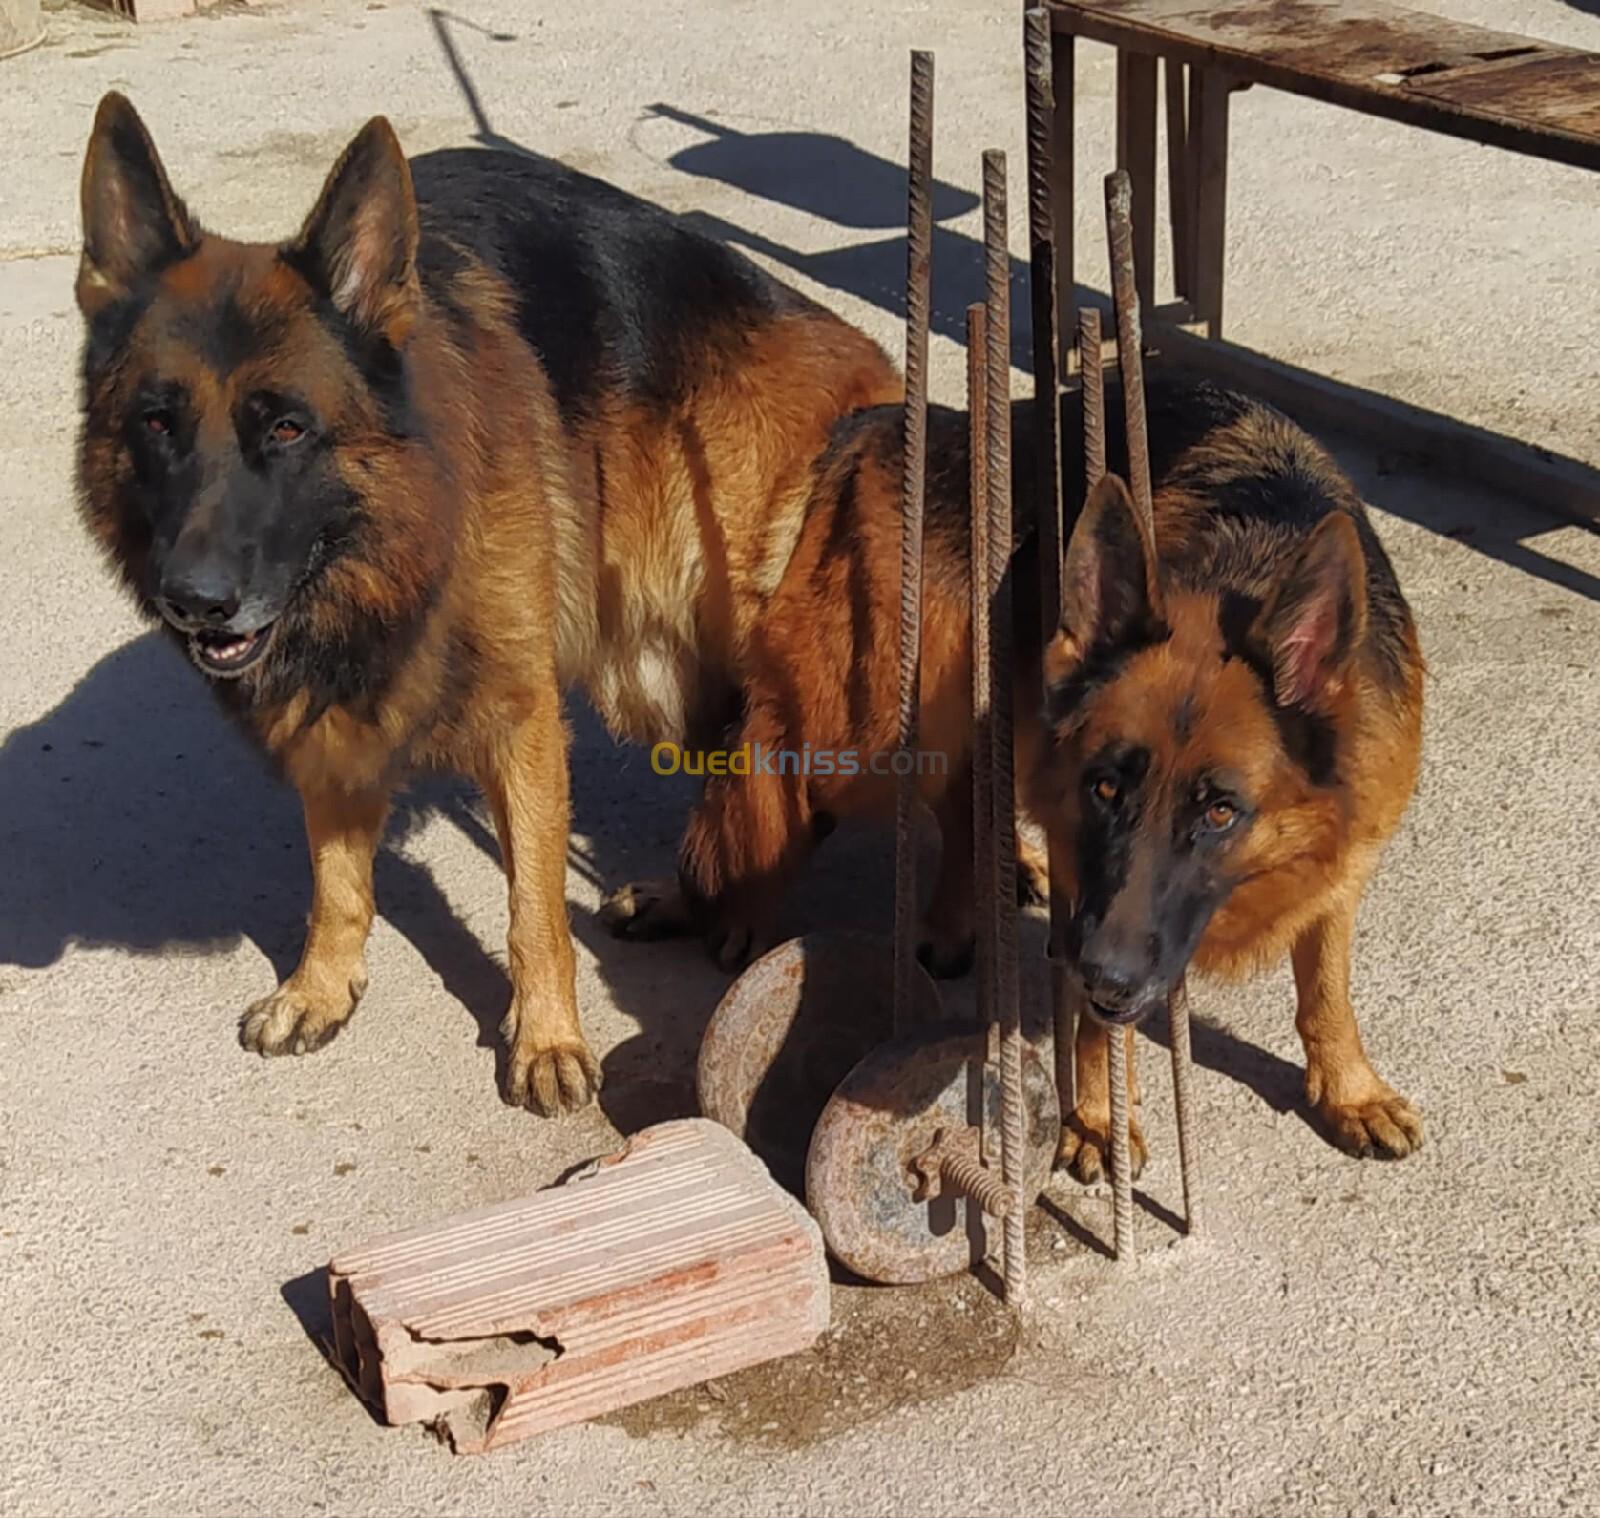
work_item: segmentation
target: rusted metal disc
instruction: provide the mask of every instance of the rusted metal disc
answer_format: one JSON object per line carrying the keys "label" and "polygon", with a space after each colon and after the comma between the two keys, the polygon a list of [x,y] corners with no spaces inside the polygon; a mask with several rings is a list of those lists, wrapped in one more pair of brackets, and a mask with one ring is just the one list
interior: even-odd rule
{"label": "rusted metal disc", "polygon": [[[893,1034],[893,964],[889,939],[865,932],[838,931],[809,934],[780,945],[745,969],[728,989],[707,1027],[698,1060],[697,1083],[701,1112],[741,1137],[767,1164],[775,1179],[799,1196],[803,1192],[806,1157],[813,1126],[841,1080],[873,1048]],[[913,1005],[918,1021],[937,1022],[943,1016],[938,990],[919,964],[914,977]]]}
{"label": "rusted metal disc", "polygon": [[[988,1252],[984,1225],[998,1231],[998,1222],[984,1218],[977,1204],[948,1192],[931,1201],[914,1202],[911,1162],[929,1148],[939,1131],[963,1133],[986,1111],[986,1130],[999,1140],[1001,1095],[998,1069],[981,1064],[985,1039],[974,1025],[926,1027],[874,1049],[846,1076],[816,1123],[806,1165],[806,1200],[834,1257],[861,1277],[886,1284],[911,1284],[967,1271]],[[1060,1133],[1060,1113],[1054,1086],[1035,1050],[1025,1047],[1023,1058],[1027,1202],[1032,1205],[1048,1181]]]}

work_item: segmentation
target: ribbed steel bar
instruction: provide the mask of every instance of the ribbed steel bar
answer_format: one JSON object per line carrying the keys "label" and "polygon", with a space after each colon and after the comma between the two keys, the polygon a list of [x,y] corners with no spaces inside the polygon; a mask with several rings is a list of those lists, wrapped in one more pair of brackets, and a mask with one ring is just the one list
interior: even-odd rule
{"label": "ribbed steel bar", "polygon": [[987,386],[986,453],[991,615],[994,848],[997,855],[997,1018],[1000,1029],[1002,1175],[1015,1200],[1004,1221],[1003,1277],[1006,1303],[1020,1309],[1026,1305],[1027,1279],[1024,1224],[1028,1200],[1023,1194],[1026,1159],[1023,1106],[1022,1053],[1018,973],[1016,871],[1017,856],[1013,748],[1013,600],[1009,570],[1012,547],[1009,251],[1005,154],[991,149],[983,154],[983,217],[985,261]]}
{"label": "ribbed steel bar", "polygon": [[905,368],[904,447],[901,528],[901,596],[899,638],[898,782],[896,807],[893,1023],[897,1036],[908,1032],[913,1020],[917,909],[916,835],[915,826],[925,491],[932,218],[931,213],[934,62],[932,53],[916,50],[911,55]]}

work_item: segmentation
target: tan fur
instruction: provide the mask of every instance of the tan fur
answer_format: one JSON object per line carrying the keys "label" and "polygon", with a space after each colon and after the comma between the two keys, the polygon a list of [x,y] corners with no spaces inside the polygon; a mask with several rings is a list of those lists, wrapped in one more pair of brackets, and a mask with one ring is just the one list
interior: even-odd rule
{"label": "tan fur", "polygon": [[[647,413],[608,391],[581,421],[562,415],[544,369],[513,321],[514,293],[488,266],[463,251],[438,305],[424,298],[414,266],[398,257],[417,234],[410,179],[387,124],[371,123],[334,170],[301,241],[337,214],[337,197],[362,193],[333,273],[331,302],[404,349],[413,428],[398,436],[330,328],[314,316],[314,291],[277,248],[234,243],[194,229],[159,171],[163,201],[140,225],[115,216],[123,189],[110,143],[149,142],[127,102],[107,97],[83,174],[87,241],[79,301],[90,320],[128,290],[121,245],[164,217],[183,223],[184,251],[161,272],[161,297],[123,338],[118,357],[89,384],[79,470],[86,521],[132,590],[148,598],[147,543],[126,501],[132,465],[126,439],[141,371],[181,383],[203,437],[224,438],[246,396],[266,390],[301,394],[336,445],[337,470],[379,525],[373,546],[333,559],[321,573],[304,615],[311,634],[335,641],[357,611],[376,623],[417,625],[377,699],[317,706],[308,690],[269,687],[270,656],[222,692],[301,793],[313,866],[315,895],[300,966],[242,1019],[243,1043],[267,1055],[312,1050],[340,1028],[367,984],[363,950],[373,915],[372,864],[392,789],[416,768],[447,766],[479,781],[493,812],[509,885],[508,1097],[547,1113],[589,1101],[601,1076],[580,1029],[565,893],[569,790],[562,687],[581,683],[619,737],[684,740],[701,704],[739,678],[801,528],[812,462],[840,414],[901,393],[893,366],[872,342],[814,306],[780,304],[732,342],[676,333],[694,378],[674,402]],[[272,343],[220,367],[205,352],[207,323],[226,304]],[[366,188],[340,184],[349,164],[361,164]]]}
{"label": "tan fur", "polygon": [[[888,764],[897,744],[901,413],[887,406],[852,420],[814,471],[807,508],[782,577],[748,643],[743,665],[743,717],[724,741],[731,752],[854,755],[858,772],[712,774],[689,821],[680,854],[680,883],[636,883],[619,890],[607,905],[607,917],[621,933],[649,937],[701,928],[719,962],[731,970],[772,943],[784,892],[833,823],[894,818],[898,781]],[[939,868],[922,930],[924,958],[937,973],[959,973],[970,960],[974,936],[971,739],[970,594],[968,582],[964,461],[957,458],[966,419],[942,412],[936,419],[936,468],[930,489],[922,615],[918,798],[939,826],[942,842]],[[1041,896],[1046,870],[1039,850],[1024,838],[1019,844],[1019,892]],[[1035,684],[1018,694],[1019,703],[1036,699]]]}
{"label": "tan fur", "polygon": [[[1317,691],[1317,711],[1338,736],[1338,782],[1319,785],[1286,753],[1256,674],[1223,646],[1220,588],[1166,588],[1161,607],[1171,637],[1130,656],[1067,732],[1023,734],[1029,801],[1050,831],[1058,881],[1070,902],[1077,895],[1074,861],[1084,793],[1077,766],[1116,738],[1150,752],[1153,789],[1166,777],[1220,771],[1236,776],[1257,813],[1228,867],[1238,883],[1214,912],[1191,961],[1200,973],[1240,978],[1292,957],[1298,993],[1297,1026],[1307,1055],[1306,1096],[1334,1141],[1351,1152],[1405,1155],[1421,1144],[1422,1122],[1410,1105],[1375,1073],[1362,1045],[1349,995],[1349,956],[1360,895],[1414,791],[1420,757],[1423,665],[1413,626],[1400,603],[1398,683],[1364,652]],[[1216,433],[1190,455],[1186,467],[1199,482],[1253,475],[1282,450],[1294,449],[1302,467],[1325,470],[1322,483],[1334,500],[1354,497],[1330,460],[1281,419],[1249,412],[1240,424]],[[1081,1021],[1076,1057],[1080,1099],[1063,1136],[1062,1158],[1085,1180],[1101,1174],[1109,1154],[1105,1027],[1086,1015]],[[1198,483],[1184,483],[1156,494],[1156,549],[1164,562],[1190,551],[1209,503]],[[1068,628],[1045,653],[1045,675],[1056,682],[1075,670],[1087,651]],[[1321,526],[1361,566],[1351,518],[1336,515]],[[1362,599],[1356,629],[1365,637],[1366,609]],[[1144,1153],[1142,1137],[1136,1141],[1136,1171]]]}

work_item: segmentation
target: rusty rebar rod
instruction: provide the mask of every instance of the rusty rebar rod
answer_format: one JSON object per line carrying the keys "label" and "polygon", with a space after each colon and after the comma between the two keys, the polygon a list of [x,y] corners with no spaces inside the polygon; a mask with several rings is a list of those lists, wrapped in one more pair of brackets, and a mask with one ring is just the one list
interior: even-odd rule
{"label": "rusty rebar rod", "polygon": [[901,527],[901,596],[899,638],[898,780],[896,808],[893,1024],[897,1037],[908,1032],[913,1020],[917,906],[915,810],[920,679],[923,530],[926,477],[927,382],[932,224],[931,210],[934,59],[928,51],[911,52],[908,196],[908,245],[906,302],[904,439]]}
{"label": "rusty rebar rod", "polygon": [[1009,1215],[1014,1199],[1001,1174],[983,1163],[979,1153],[982,1142],[981,1130],[972,1127],[954,1134],[941,1127],[936,1133],[933,1144],[923,1153],[912,1160],[910,1168],[916,1179],[914,1198],[921,1202],[948,1193],[962,1196],[976,1203],[983,1212],[1000,1220]]}
{"label": "rusty rebar rod", "polygon": [[1189,1237],[1198,1236],[1202,1230],[1196,1146],[1193,1142],[1191,1120],[1194,1110],[1191,1094],[1191,1033],[1186,982],[1181,982],[1169,998],[1169,1031],[1173,1075],[1175,1122],[1177,1127],[1186,1230]]}
{"label": "rusty rebar rod", "polygon": [[1022,1077],[1022,1049],[1018,973],[1016,872],[1017,854],[1014,777],[1012,588],[1009,570],[1013,541],[1011,486],[1009,250],[1005,154],[996,149],[983,154],[983,210],[986,312],[986,472],[990,579],[991,699],[993,746],[992,782],[997,901],[997,1020],[1000,1028],[1001,1138],[1002,1176],[1015,1201],[1004,1220],[1003,1278],[1006,1303],[1020,1310],[1026,1303],[1025,1213],[1028,1201],[1024,1194],[1026,1163]]}
{"label": "rusty rebar rod", "polygon": [[1131,1264],[1136,1260],[1137,1248],[1133,1224],[1128,1053],[1128,1036],[1122,1027],[1107,1029],[1107,1045],[1110,1100],[1114,1210],[1114,1254],[1118,1264]]}
{"label": "rusty rebar rod", "polygon": [[[1153,541],[1153,512],[1142,376],[1142,339],[1131,209],[1132,187],[1127,170],[1118,169],[1105,177],[1105,194],[1112,291],[1118,340],[1118,360],[1123,396],[1129,482],[1135,508]],[[1120,1028],[1108,1033],[1108,1070],[1112,1131],[1112,1175],[1114,1196],[1115,1254],[1119,1261],[1135,1259],[1136,1245],[1133,1234],[1130,1116],[1126,1040]]]}
{"label": "rusty rebar rod", "polygon": [[1034,372],[1036,510],[1041,563],[1041,617],[1043,638],[1048,642],[1059,626],[1062,535],[1061,451],[1055,275],[1056,244],[1051,186],[1053,113],[1054,109],[1050,26],[1046,11],[1036,6],[1025,11],[1025,52],[1031,305]]}
{"label": "rusty rebar rod", "polygon": [[1078,313],[1078,341],[1080,368],[1084,465],[1085,469],[1085,498],[1106,471],[1105,405],[1102,360],[1102,338],[1100,312],[1094,308],[1081,308]]}
{"label": "rusty rebar rod", "polygon": [[986,1168],[975,1156],[949,1152],[941,1158],[940,1173],[945,1188],[970,1198],[986,1213],[1004,1221],[1011,1216],[1015,1200],[1014,1192],[1006,1186],[1001,1176]]}
{"label": "rusty rebar rod", "polygon": [[973,816],[976,935],[976,985],[979,1020],[986,1033],[987,1060],[997,1064],[1001,1053],[995,1003],[997,885],[993,830],[992,734],[987,489],[987,343],[984,305],[969,305],[966,316],[969,441],[970,601],[971,693],[973,724]]}
{"label": "rusty rebar rod", "polygon": [[[1153,549],[1156,540],[1142,364],[1142,331],[1135,275],[1131,213],[1132,191],[1127,171],[1118,169],[1105,177],[1105,194],[1112,289],[1118,333],[1118,362],[1123,392],[1129,485],[1133,501]],[[1190,1091],[1191,1058],[1186,988],[1181,984],[1168,998],[1175,1112],[1186,1213],[1186,1232],[1196,1233],[1198,1180],[1194,1169],[1197,1156],[1190,1129],[1192,1110]],[[1122,1187],[1129,1187],[1129,1216],[1131,1220],[1131,1178],[1125,1178],[1125,1167],[1117,1163],[1114,1155],[1114,1184],[1117,1188],[1119,1229],[1122,1215]],[[1118,1063],[1111,1061],[1114,1151],[1117,1137],[1116,1128]],[[1121,1107],[1126,1118],[1127,1105],[1125,1088]]]}
{"label": "rusty rebar rod", "polygon": [[[1077,311],[1077,343],[1079,363],[1085,498],[1105,472],[1106,444],[1100,313],[1088,306]],[[1082,990],[1056,934],[1053,920],[1050,944],[1051,990],[1053,999],[1056,1085],[1063,1115],[1076,1109],[1078,1092],[1076,1048],[1078,1025],[1084,1013]]]}
{"label": "rusty rebar rod", "polygon": [[1153,538],[1153,509],[1142,363],[1142,322],[1137,290],[1131,208],[1133,191],[1127,170],[1117,169],[1105,177],[1105,192],[1112,289],[1117,331],[1117,354],[1123,397],[1129,488],[1137,511]]}
{"label": "rusty rebar rod", "polygon": [[[1026,10],[1024,20],[1030,244],[1030,277],[1034,367],[1035,505],[1039,527],[1041,647],[1047,647],[1060,626],[1062,553],[1062,451],[1059,376],[1066,362],[1060,350],[1056,286],[1057,244],[1053,187],[1055,112],[1051,29],[1046,11],[1035,5]],[[1075,1089],[1073,1045],[1077,1019],[1077,999],[1059,946],[1068,908],[1052,872],[1049,882],[1047,964],[1057,1092],[1064,1107]]]}

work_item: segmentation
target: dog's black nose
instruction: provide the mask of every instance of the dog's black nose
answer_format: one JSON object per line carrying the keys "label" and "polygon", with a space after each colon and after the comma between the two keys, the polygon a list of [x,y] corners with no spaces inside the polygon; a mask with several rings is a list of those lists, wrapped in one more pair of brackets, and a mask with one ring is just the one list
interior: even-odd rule
{"label": "dog's black nose", "polygon": [[1087,992],[1091,999],[1113,1009],[1120,1010],[1129,1007],[1144,986],[1147,979],[1146,972],[1128,962],[1110,958],[1085,957],[1080,962],[1080,972]]}
{"label": "dog's black nose", "polygon": [[219,565],[202,562],[194,565],[170,567],[163,576],[158,594],[169,620],[188,628],[219,628],[225,626],[238,612],[241,600],[239,589],[232,575]]}

